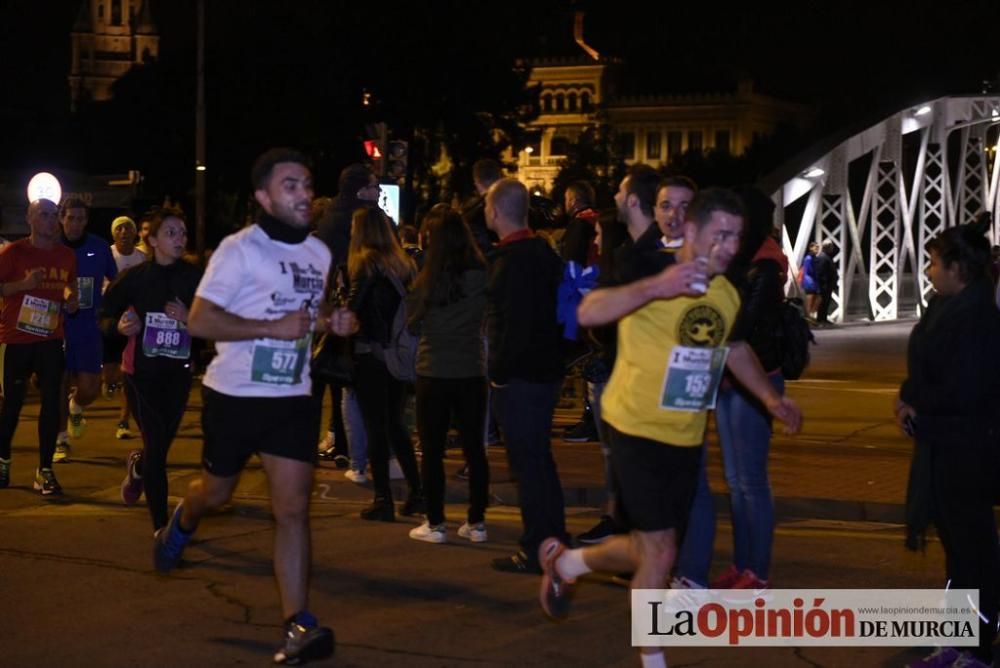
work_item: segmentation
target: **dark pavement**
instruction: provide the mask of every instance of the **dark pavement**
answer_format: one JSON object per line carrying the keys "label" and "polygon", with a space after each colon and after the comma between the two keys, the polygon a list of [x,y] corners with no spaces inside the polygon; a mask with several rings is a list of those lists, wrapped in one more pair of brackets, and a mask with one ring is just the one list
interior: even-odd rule
{"label": "dark pavement", "polygon": [[[118,498],[124,457],[132,443],[113,440],[115,408],[103,399],[88,411],[88,432],[74,446],[72,461],[55,468],[67,495],[61,500],[43,499],[29,487],[37,458],[34,421],[38,403],[27,405],[15,440],[11,488],[0,492],[0,665],[175,666],[266,665],[279,638],[280,613],[270,558],[273,533],[264,474],[255,462],[245,473],[231,508],[204,522],[186,554],[186,567],[166,577],[152,571],[151,526],[144,506],[124,508]],[[313,509],[314,563],[311,609],[337,632],[339,650],[329,666],[636,666],[639,662],[628,641],[627,590],[605,578],[589,578],[580,588],[570,620],[559,625],[546,622],[538,608],[536,577],[495,573],[488,560],[514,551],[519,530],[515,488],[507,479],[502,448],[489,449],[498,504],[487,513],[490,542],[475,546],[454,535],[463,517],[464,483],[449,477],[449,544],[431,545],[410,540],[406,535],[417,519],[388,524],[360,522],[356,514],[370,498],[370,490],[352,484],[326,462],[318,470]],[[921,556],[903,550],[901,519],[910,445],[892,426],[891,401],[903,373],[906,334],[913,323],[822,330],[807,377],[788,386],[808,416],[801,436],[775,438],[770,468],[779,516],[772,577],[777,587],[937,587],[943,579],[943,556],[935,543]],[[714,648],[667,648],[670,665],[771,666],[901,666],[923,652],[893,648],[720,649]],[[555,440],[555,451],[567,496],[569,531],[581,533],[597,519],[602,487],[600,453],[597,444],[568,444]],[[172,504],[198,470],[200,399],[196,390],[170,458]],[[712,441],[711,481],[720,512],[714,569],[726,568],[731,547],[722,478]],[[570,397],[556,415],[559,429],[573,421],[579,410]],[[452,473],[460,464],[454,449],[447,464]]]}

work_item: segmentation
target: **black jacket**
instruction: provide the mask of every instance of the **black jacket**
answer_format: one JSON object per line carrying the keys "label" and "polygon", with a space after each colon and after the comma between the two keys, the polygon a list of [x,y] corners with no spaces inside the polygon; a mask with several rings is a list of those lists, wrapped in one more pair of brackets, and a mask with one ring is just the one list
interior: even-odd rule
{"label": "black jacket", "polygon": [[122,272],[108,288],[103,298],[101,309],[101,327],[106,334],[116,333],[119,318],[131,307],[135,310],[143,329],[137,335],[134,359],[135,375],[149,376],[161,372],[173,371],[182,368],[190,370],[191,366],[189,360],[180,360],[163,357],[146,357],[142,352],[142,342],[145,331],[145,320],[147,312],[163,312],[167,302],[177,299],[190,309],[203,272],[201,268],[184,261],[180,260],[171,265],[162,266],[153,261],[148,261]]}
{"label": "black jacket", "polygon": [[401,297],[389,278],[376,269],[361,273],[352,281],[348,301],[348,308],[356,314],[360,325],[356,340],[363,343],[388,343],[391,337],[391,328]]}
{"label": "black jacket", "polygon": [[935,296],[910,335],[908,350],[908,375],[900,387],[900,398],[916,410],[915,445],[911,462],[906,502],[907,547],[914,550],[923,547],[925,530],[934,515],[932,484],[934,459],[954,449],[960,449],[980,459],[983,465],[1000,475],[1000,414],[997,409],[1000,392],[1000,312],[995,305],[993,288],[989,279],[985,277],[954,296]]}
{"label": "black jacket", "polygon": [[838,284],[838,280],[837,271],[830,256],[823,252],[821,252],[815,256],[813,263],[813,269],[816,282],[820,292],[825,294],[834,292]]}
{"label": "black jacket", "polygon": [[485,213],[485,200],[484,196],[478,196],[464,208],[461,215],[463,219],[469,227],[475,242],[484,256],[488,256],[498,239],[496,234],[487,228]]}
{"label": "black jacket", "polygon": [[374,203],[358,199],[354,197],[346,198],[342,195],[338,195],[333,201],[317,225],[316,236],[322,240],[330,248],[332,256],[332,267],[346,266],[350,240],[352,217],[355,210],[366,207],[374,207]]}
{"label": "black jacket", "polygon": [[562,277],[562,263],[546,241],[538,237],[529,237],[498,246],[491,252],[487,294],[488,367],[490,380],[502,385],[512,380],[535,382],[550,382],[562,378],[565,372],[562,357],[562,337],[556,317],[557,290]]}
{"label": "black jacket", "polygon": [[936,296],[930,302],[927,310],[912,331],[908,347],[908,375],[900,390],[901,399],[916,410],[921,430],[933,428],[934,422],[957,418],[967,421],[1000,420],[1000,312],[995,305],[992,285],[987,277],[952,296]]}
{"label": "black jacket", "polygon": [[741,308],[730,337],[732,341],[746,341],[755,352],[763,368],[767,373],[780,368],[782,361],[782,352],[779,340],[776,336],[781,324],[781,312],[783,300],[783,287],[781,277],[781,268],[778,262],[772,259],[759,259],[752,264],[746,278],[739,286],[741,301]]}

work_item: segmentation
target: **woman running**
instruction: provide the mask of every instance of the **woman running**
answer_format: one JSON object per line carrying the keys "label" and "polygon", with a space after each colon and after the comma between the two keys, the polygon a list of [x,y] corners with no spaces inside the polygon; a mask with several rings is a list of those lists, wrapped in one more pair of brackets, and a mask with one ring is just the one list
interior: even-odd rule
{"label": "woman running", "polygon": [[127,505],[135,504],[145,490],[155,533],[168,523],[166,457],[186,406],[192,381],[191,338],[186,329],[189,308],[202,274],[201,269],[180,259],[184,255],[187,239],[185,222],[181,211],[162,210],[151,218],[148,242],[153,252],[152,260],[125,271],[108,289],[103,306],[105,328],[114,328],[129,339],[123,356],[122,365],[128,402],[142,434],[144,449],[131,451],[127,460],[127,473],[121,487],[122,500]]}

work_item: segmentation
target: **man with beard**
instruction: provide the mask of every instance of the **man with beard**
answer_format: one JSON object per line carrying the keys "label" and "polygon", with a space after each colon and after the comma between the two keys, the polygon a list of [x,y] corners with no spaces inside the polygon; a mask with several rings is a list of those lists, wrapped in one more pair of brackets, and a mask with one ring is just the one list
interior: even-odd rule
{"label": "man with beard", "polygon": [[348,335],[358,327],[352,314],[342,309],[327,317],[319,311],[332,258],[325,244],[309,234],[314,182],[305,156],[297,151],[281,148],[268,150],[257,159],[252,171],[252,183],[262,211],[256,223],[226,238],[213,254],[190,311],[188,326],[191,336],[215,340],[218,353],[208,368],[203,381],[203,469],[199,480],[191,483],[167,526],[159,531],[153,552],[156,569],[167,572],[179,565],[183,549],[203,516],[229,501],[249,456],[258,453],[269,483],[276,528],[274,562],[285,624],[283,643],[274,656],[275,663],[293,663],[329,656],[334,650],[333,630],[321,626],[307,607],[310,560],[309,506],[316,456],[314,438],[319,426],[320,406],[311,395],[309,360],[312,330]]}
{"label": "man with beard", "polygon": [[[539,599],[546,614],[557,619],[566,616],[575,579],[592,571],[633,572],[632,589],[663,588],[677,555],[678,537],[684,533],[698,476],[707,417],[724,367],[729,369],[794,434],[802,419],[797,406],[774,390],[746,342],[729,342],[727,358],[726,342],[739,308],[739,295],[723,274],[738,250],[745,216],[743,203],[733,192],[709,188],[692,201],[684,228],[684,243],[677,253],[676,262],[657,275],[619,287],[589,293],[579,308],[580,323],[589,327],[619,321],[618,356],[602,402],[621,513],[632,531],[581,549],[567,550],[558,534],[543,541],[537,558],[544,572]],[[641,649],[643,668],[666,666],[658,646]]]}
{"label": "man with beard", "polygon": [[6,245],[0,253],[0,354],[3,400],[0,410],[0,488],[8,487],[10,477],[11,443],[25,398],[28,380],[33,372],[37,375],[41,398],[41,406],[38,420],[39,464],[32,486],[44,496],[61,496],[62,490],[52,470],[58,428],[63,368],[64,311],[72,314],[77,311],[76,263],[73,251],[62,245],[57,205],[41,198],[28,206],[29,237]]}

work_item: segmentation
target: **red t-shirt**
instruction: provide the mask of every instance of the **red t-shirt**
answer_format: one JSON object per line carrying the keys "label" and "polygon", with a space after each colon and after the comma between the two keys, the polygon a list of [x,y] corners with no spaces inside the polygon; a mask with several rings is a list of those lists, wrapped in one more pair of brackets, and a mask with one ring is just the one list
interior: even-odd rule
{"label": "red t-shirt", "polygon": [[63,338],[63,307],[66,285],[76,285],[76,262],[73,250],[61,244],[45,251],[32,245],[28,238],[5,245],[0,252],[0,283],[7,283],[23,280],[28,271],[41,267],[47,272],[39,286],[33,290],[11,294],[4,298],[0,310],[0,343],[13,344],[23,344]]}

